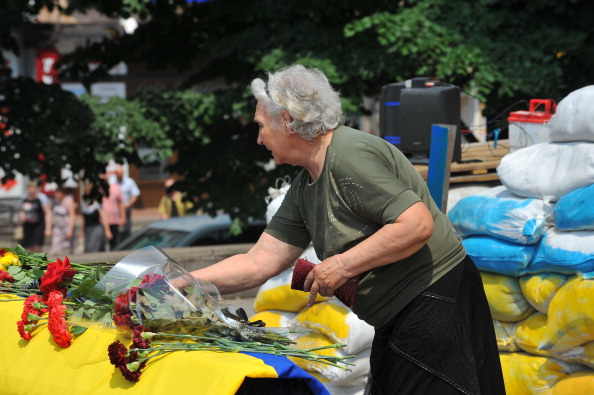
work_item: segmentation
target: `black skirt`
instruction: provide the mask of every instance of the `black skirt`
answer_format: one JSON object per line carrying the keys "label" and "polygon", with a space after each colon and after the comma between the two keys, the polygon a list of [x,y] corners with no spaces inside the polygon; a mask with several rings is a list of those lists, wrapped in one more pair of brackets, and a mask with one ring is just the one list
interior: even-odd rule
{"label": "black skirt", "polygon": [[368,387],[372,395],[389,394],[506,394],[492,319],[479,271],[470,258],[466,257],[461,263],[415,298],[387,324],[376,330],[370,358],[371,370]]}

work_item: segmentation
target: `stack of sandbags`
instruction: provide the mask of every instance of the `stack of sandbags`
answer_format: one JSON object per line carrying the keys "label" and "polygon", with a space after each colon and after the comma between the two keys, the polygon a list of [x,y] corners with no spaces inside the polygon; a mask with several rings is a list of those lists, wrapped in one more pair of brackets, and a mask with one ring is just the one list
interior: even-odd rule
{"label": "stack of sandbags", "polygon": [[[318,354],[338,356],[356,356],[347,361],[355,365],[350,367],[350,371],[318,362],[292,357],[293,362],[320,380],[332,395],[360,395],[364,393],[369,371],[369,359],[374,332],[374,328],[361,320],[346,306],[334,297],[328,298],[318,295],[315,304],[311,307],[307,307],[309,293],[291,289],[291,283],[294,265],[261,285],[255,298],[253,306],[255,313],[250,319],[264,321],[268,327],[290,328],[295,331],[295,347],[301,349],[313,349],[338,344],[347,344],[342,348],[330,348],[318,350]],[[279,188],[270,188],[266,217],[269,222],[284,198],[289,185],[286,179]],[[320,262],[311,244],[300,257],[316,264]]]}
{"label": "stack of sandbags", "polygon": [[592,203],[594,197],[594,85],[572,93],[560,102],[552,119],[550,142],[526,147],[505,156],[497,170],[503,186],[462,199],[448,213],[456,231],[462,237],[465,248],[480,269],[493,318],[508,394],[565,394],[592,393],[594,380],[594,209]]}
{"label": "stack of sandbags", "polygon": [[[308,293],[291,289],[292,266],[261,286],[254,301],[255,314],[249,319],[264,321],[269,327],[290,327],[297,331],[295,338],[296,347],[300,349],[313,349],[338,344],[347,344],[342,348],[329,348],[317,351],[323,355],[343,356],[356,355],[349,362],[354,364],[349,371],[318,362],[293,357],[293,362],[320,380],[331,394],[363,394],[369,371],[369,358],[374,332],[374,328],[361,320],[346,306],[335,298],[317,297],[316,302],[312,307],[307,307]],[[319,263],[311,246],[300,257],[314,263]]]}

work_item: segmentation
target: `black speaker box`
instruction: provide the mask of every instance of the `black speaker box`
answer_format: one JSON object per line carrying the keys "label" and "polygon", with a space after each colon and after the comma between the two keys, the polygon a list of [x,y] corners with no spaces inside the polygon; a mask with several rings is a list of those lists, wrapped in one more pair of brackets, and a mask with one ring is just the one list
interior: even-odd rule
{"label": "black speaker box", "polygon": [[450,124],[456,127],[453,157],[452,162],[459,162],[461,158],[460,105],[460,91],[458,87],[449,84],[429,83],[428,78],[420,77],[411,80],[407,87],[405,82],[392,83],[384,86],[380,94],[380,136],[398,147],[414,163],[427,163],[428,159],[431,139],[431,128],[433,124]]}
{"label": "black speaker box", "polygon": [[401,91],[406,88],[404,81],[383,86],[380,93],[380,114],[379,118],[380,126],[380,136],[389,142],[401,149],[401,139],[399,133],[399,117],[400,99]]}

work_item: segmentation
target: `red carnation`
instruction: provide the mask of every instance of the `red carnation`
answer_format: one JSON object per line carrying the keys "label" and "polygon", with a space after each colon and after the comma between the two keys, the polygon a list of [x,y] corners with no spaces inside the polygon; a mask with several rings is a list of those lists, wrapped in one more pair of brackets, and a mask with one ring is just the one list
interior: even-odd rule
{"label": "red carnation", "polygon": [[126,364],[123,364],[118,366],[119,369],[124,377],[129,381],[134,382],[138,382],[140,378],[141,374],[140,367],[139,369],[135,371],[131,371],[127,368]]}
{"label": "red carnation", "polygon": [[53,291],[60,291],[65,297],[66,293],[66,285],[71,282],[73,277],[76,273],[76,270],[72,269],[68,257],[63,260],[57,259],[56,262],[49,263],[46,271],[41,279],[40,290],[43,294],[43,301],[47,300],[49,293]]}
{"label": "red carnation", "polygon": [[153,273],[153,274],[143,276],[143,281],[142,281],[138,288],[147,289],[152,288],[157,286],[164,287],[168,289],[169,287],[166,280],[166,277],[162,275]]}
{"label": "red carnation", "polygon": [[2,270],[0,270],[0,283],[4,282],[8,282],[12,283],[14,282],[14,278],[6,271]]}
{"label": "red carnation", "polygon": [[126,355],[128,350],[119,340],[117,340],[108,346],[108,354],[110,363],[116,366],[125,365],[127,359]]}
{"label": "red carnation", "polygon": [[53,337],[54,342],[59,346],[63,348],[67,348],[71,345],[72,335],[69,330],[65,319],[66,317],[66,306],[62,303],[63,297],[60,291],[53,291],[48,295],[48,299],[47,303],[49,311],[48,328]]}
{"label": "red carnation", "polygon": [[150,348],[150,341],[143,338],[142,333],[147,330],[144,326],[140,325],[136,325],[133,329],[133,339],[132,348],[146,349]]}
{"label": "red carnation", "polygon": [[25,330],[25,323],[22,321],[18,321],[17,324],[17,328],[20,335],[23,339],[27,340],[31,340],[32,336],[31,333]]}
{"label": "red carnation", "polygon": [[130,301],[132,301],[136,298],[137,288],[133,286],[129,291],[125,293],[121,293],[116,297],[114,307],[114,314],[113,319],[116,326],[120,328],[127,329],[132,329],[134,325],[132,318],[132,312],[130,308]]}
{"label": "red carnation", "polygon": [[42,301],[38,295],[34,294],[27,297],[24,303],[25,311],[33,313],[39,315],[48,311],[48,309],[46,305],[42,303]]}

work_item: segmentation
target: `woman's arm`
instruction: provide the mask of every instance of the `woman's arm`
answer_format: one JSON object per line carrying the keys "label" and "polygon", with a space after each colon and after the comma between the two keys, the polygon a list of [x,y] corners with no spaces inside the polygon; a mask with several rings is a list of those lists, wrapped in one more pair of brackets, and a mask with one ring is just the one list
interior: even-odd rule
{"label": "woman's arm", "polygon": [[113,236],[106,217],[104,210],[101,208],[99,211],[100,223],[103,225],[105,234],[107,239],[110,240],[114,237]]}
{"label": "woman's arm", "polygon": [[51,206],[48,201],[48,203],[47,204],[43,204],[42,206],[45,219],[45,229],[44,233],[46,237],[50,237],[52,233],[52,211]]}
{"label": "woman's arm", "polygon": [[264,232],[255,245],[246,253],[232,256],[208,267],[191,272],[195,278],[208,281],[214,284],[222,294],[234,293],[260,286],[270,278],[280,273],[294,263],[303,251],[303,249],[283,242]]}
{"label": "woman's arm", "polygon": [[332,296],[337,288],[344,284],[347,280],[376,267],[386,265],[407,258],[422,248],[433,233],[433,218],[427,207],[421,202],[417,202],[404,211],[394,222],[383,226],[374,234],[346,252],[332,256],[319,263],[308,275],[304,284],[304,290],[310,292],[309,304],[312,305],[318,292],[321,296]]}
{"label": "woman's arm", "polygon": [[67,197],[68,219],[68,230],[66,236],[67,238],[71,238],[73,236],[76,218],[74,199],[70,197]]}

